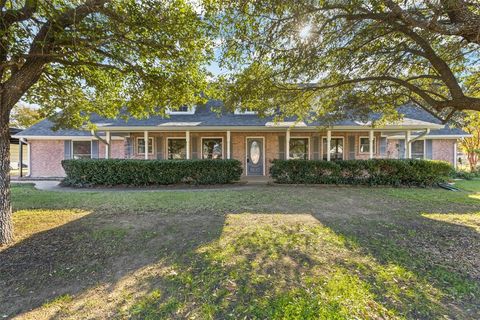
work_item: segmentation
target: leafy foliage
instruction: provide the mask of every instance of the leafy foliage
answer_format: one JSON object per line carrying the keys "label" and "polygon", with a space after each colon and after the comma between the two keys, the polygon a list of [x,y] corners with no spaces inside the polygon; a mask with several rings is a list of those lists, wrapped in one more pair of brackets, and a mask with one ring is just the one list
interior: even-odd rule
{"label": "leafy foliage", "polygon": [[[225,40],[223,44],[223,64],[234,72],[225,78],[225,89],[230,91],[228,100],[231,105],[241,103],[242,107],[263,110],[280,107],[285,116],[296,115],[307,119],[312,106],[317,116],[345,117],[355,113],[365,116],[372,111],[384,113],[391,119],[398,117],[394,108],[409,101],[415,102],[445,121],[455,115],[456,111],[465,109],[480,110],[478,62],[480,58],[480,46],[478,42],[466,42],[462,35],[448,35],[425,28],[419,27],[396,10],[402,6],[411,17],[430,19],[448,17],[450,9],[443,7],[445,2],[460,5],[466,3],[460,0],[442,1],[438,4],[396,0],[388,1],[366,0],[342,1],[328,0],[306,1],[289,0],[285,1],[242,1],[222,0],[213,2],[212,7],[217,10],[220,28]],[[463,16],[476,26],[479,10],[478,5],[471,5],[470,14]]]}
{"label": "leafy foliage", "polygon": [[199,184],[225,184],[232,183],[239,180],[242,172],[241,162],[233,159],[223,160],[152,160],[108,159],[83,159],[79,160],[63,160],[62,165],[65,170],[67,176],[64,182],[69,185],[80,186],[103,185],[113,186],[118,185],[132,185],[136,186],[157,185],[167,185],[184,183]]}
{"label": "leafy foliage", "polygon": [[470,167],[470,171],[473,172],[477,170],[477,165],[479,160],[480,152],[480,113],[476,112],[469,112],[463,120],[463,124],[462,129],[471,135],[471,137],[462,138],[460,141],[460,146],[462,150],[466,153],[469,163]]}
{"label": "leafy foliage", "polygon": [[18,104],[13,108],[12,113],[10,117],[10,126],[17,128],[27,128],[35,124],[44,118],[39,110],[28,106],[23,104]]}
{"label": "leafy foliage", "polygon": [[[81,126],[92,112],[108,117],[115,117],[123,110],[136,117],[145,117],[151,114],[164,114],[166,107],[175,108],[203,101],[200,93],[208,90],[205,65],[212,56],[212,41],[209,36],[210,29],[202,19],[197,7],[187,0],[168,0],[164,1],[148,0],[121,0],[47,1],[7,1],[1,12],[26,12],[22,19],[15,19],[12,26],[6,30],[8,37],[1,39],[9,42],[3,46],[10,60],[0,62],[4,68],[0,69],[7,84],[22,81],[26,83],[16,84],[21,90],[19,99],[40,105],[46,115],[54,118],[61,127]],[[35,77],[26,71],[30,68],[35,70]]]}
{"label": "leafy foliage", "polygon": [[470,180],[472,180],[480,177],[480,173],[476,171],[470,171],[470,172],[462,170],[453,170],[451,176],[452,178]]}
{"label": "leafy foliage", "polygon": [[415,160],[411,159],[405,160],[383,159],[373,159],[371,160],[349,160],[336,162],[313,160],[274,160],[270,169],[270,173],[274,180],[278,183],[319,184],[352,184],[375,185],[412,186],[431,186],[439,182],[443,182],[449,175],[451,171],[451,165],[446,162],[438,161]]}

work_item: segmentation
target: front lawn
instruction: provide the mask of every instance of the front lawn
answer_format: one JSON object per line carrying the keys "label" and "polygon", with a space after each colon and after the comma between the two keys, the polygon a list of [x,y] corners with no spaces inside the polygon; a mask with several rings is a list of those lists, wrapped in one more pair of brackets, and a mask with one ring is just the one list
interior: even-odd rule
{"label": "front lawn", "polygon": [[27,184],[13,187],[16,235],[15,243],[0,250],[0,317],[15,317],[33,319],[68,318],[79,319],[108,318],[167,319],[175,318],[208,319],[240,319],[247,318],[270,319],[432,318],[480,319],[480,180],[458,183],[466,191],[452,192],[441,189],[338,187],[261,186],[241,189],[200,191],[62,192],[37,191]]}

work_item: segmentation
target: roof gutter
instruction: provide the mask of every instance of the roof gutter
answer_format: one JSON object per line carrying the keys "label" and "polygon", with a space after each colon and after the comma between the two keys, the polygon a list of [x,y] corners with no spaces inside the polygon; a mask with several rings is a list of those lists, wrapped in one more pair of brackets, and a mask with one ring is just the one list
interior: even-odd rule
{"label": "roof gutter", "polygon": [[[187,130],[192,131],[222,131],[226,130],[237,131],[281,131],[287,129],[298,131],[338,130],[353,131],[366,131],[371,130],[371,127],[363,126],[334,126],[330,127],[316,126],[299,126],[291,128],[288,126],[108,126],[100,127],[97,128],[102,131],[121,132],[132,132],[155,131],[161,132],[166,131],[183,131]],[[386,126],[374,128],[375,131],[387,131],[410,130],[425,130],[426,128],[433,129],[439,129],[444,127],[436,124],[432,124],[430,125],[400,126]]]}

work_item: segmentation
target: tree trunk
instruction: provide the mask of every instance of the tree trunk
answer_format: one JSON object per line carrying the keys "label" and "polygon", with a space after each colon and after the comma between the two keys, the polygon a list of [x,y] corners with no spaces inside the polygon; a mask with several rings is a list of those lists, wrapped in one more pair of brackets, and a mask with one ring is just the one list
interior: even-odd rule
{"label": "tree trunk", "polygon": [[8,243],[13,240],[13,232],[12,213],[10,187],[10,144],[9,121],[9,113],[4,111],[0,117],[0,246]]}

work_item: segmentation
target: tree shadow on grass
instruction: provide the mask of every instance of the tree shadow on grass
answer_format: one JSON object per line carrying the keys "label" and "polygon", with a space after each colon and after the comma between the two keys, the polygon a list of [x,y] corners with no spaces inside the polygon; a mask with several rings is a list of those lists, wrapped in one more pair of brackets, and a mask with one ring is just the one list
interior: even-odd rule
{"label": "tree shadow on grass", "polygon": [[[115,316],[141,319],[152,318],[265,318],[382,318],[401,316],[409,318],[439,318],[446,314],[453,318],[478,318],[477,294],[478,248],[479,242],[478,233],[471,228],[429,219],[420,215],[421,210],[414,206],[407,209],[412,213],[406,215],[384,203],[365,201],[363,207],[357,205],[351,214],[339,214],[338,204],[328,200],[325,205],[313,197],[335,192],[330,190],[321,194],[314,190],[302,190],[313,196],[290,203],[280,199],[272,205],[274,211],[282,209],[282,214],[263,214],[257,206],[253,214],[218,215],[213,212],[204,213],[164,215],[160,213],[104,212],[97,211],[59,227],[33,235],[10,248],[0,251],[0,314],[25,315],[32,309],[53,309],[48,318],[79,317],[102,318]],[[348,189],[344,194],[352,204],[363,203],[357,189]],[[47,303],[67,306],[67,310],[60,308],[38,308]],[[302,205],[304,214],[293,214]]]}
{"label": "tree shadow on grass", "polygon": [[[347,246],[372,257],[382,266],[382,270],[375,268],[366,268],[350,261],[343,262],[344,267],[353,271],[361,269],[361,278],[369,283],[376,294],[387,307],[399,307],[410,318],[430,318],[441,315],[430,312],[438,307],[453,318],[468,318],[475,319],[480,317],[480,306],[477,301],[480,297],[480,239],[480,234],[475,228],[447,222],[434,220],[418,212],[414,214],[402,215],[392,214],[388,220],[369,217],[354,217],[348,220],[334,219],[317,214],[313,215],[337,234],[345,238]],[[426,283],[434,290],[425,292]]]}
{"label": "tree shadow on grass", "polygon": [[[370,229],[364,236],[355,223],[348,228],[348,223],[315,215],[316,220],[307,214],[249,214],[245,215],[230,215],[220,238],[171,262],[175,272],[162,278],[162,284],[135,302],[127,312],[128,316],[136,319],[179,318],[193,317],[222,319],[253,318],[265,319],[282,318],[315,319],[322,318],[383,318],[402,317],[422,319],[437,318],[447,315],[451,318],[476,318],[478,308],[475,298],[479,291],[476,281],[460,270],[448,268],[448,264],[441,257],[434,259],[412,249],[416,255],[405,256],[402,252],[406,250],[402,244],[385,242],[392,230]],[[454,238],[462,233],[473,242],[478,241],[478,237],[465,227],[435,222],[430,228],[443,234],[446,229]],[[379,239],[370,241],[369,233],[378,233]],[[354,237],[350,228],[358,232]]]}
{"label": "tree shadow on grass", "polygon": [[103,286],[108,291],[114,290],[118,280],[171,256],[182,255],[218,238],[224,225],[224,216],[210,213],[193,215],[164,215],[160,213],[134,214],[116,211],[114,215],[100,212],[94,212],[54,228],[34,234],[0,252],[0,316],[10,317],[21,314],[49,303],[53,303],[66,297],[77,295],[96,287]]}

